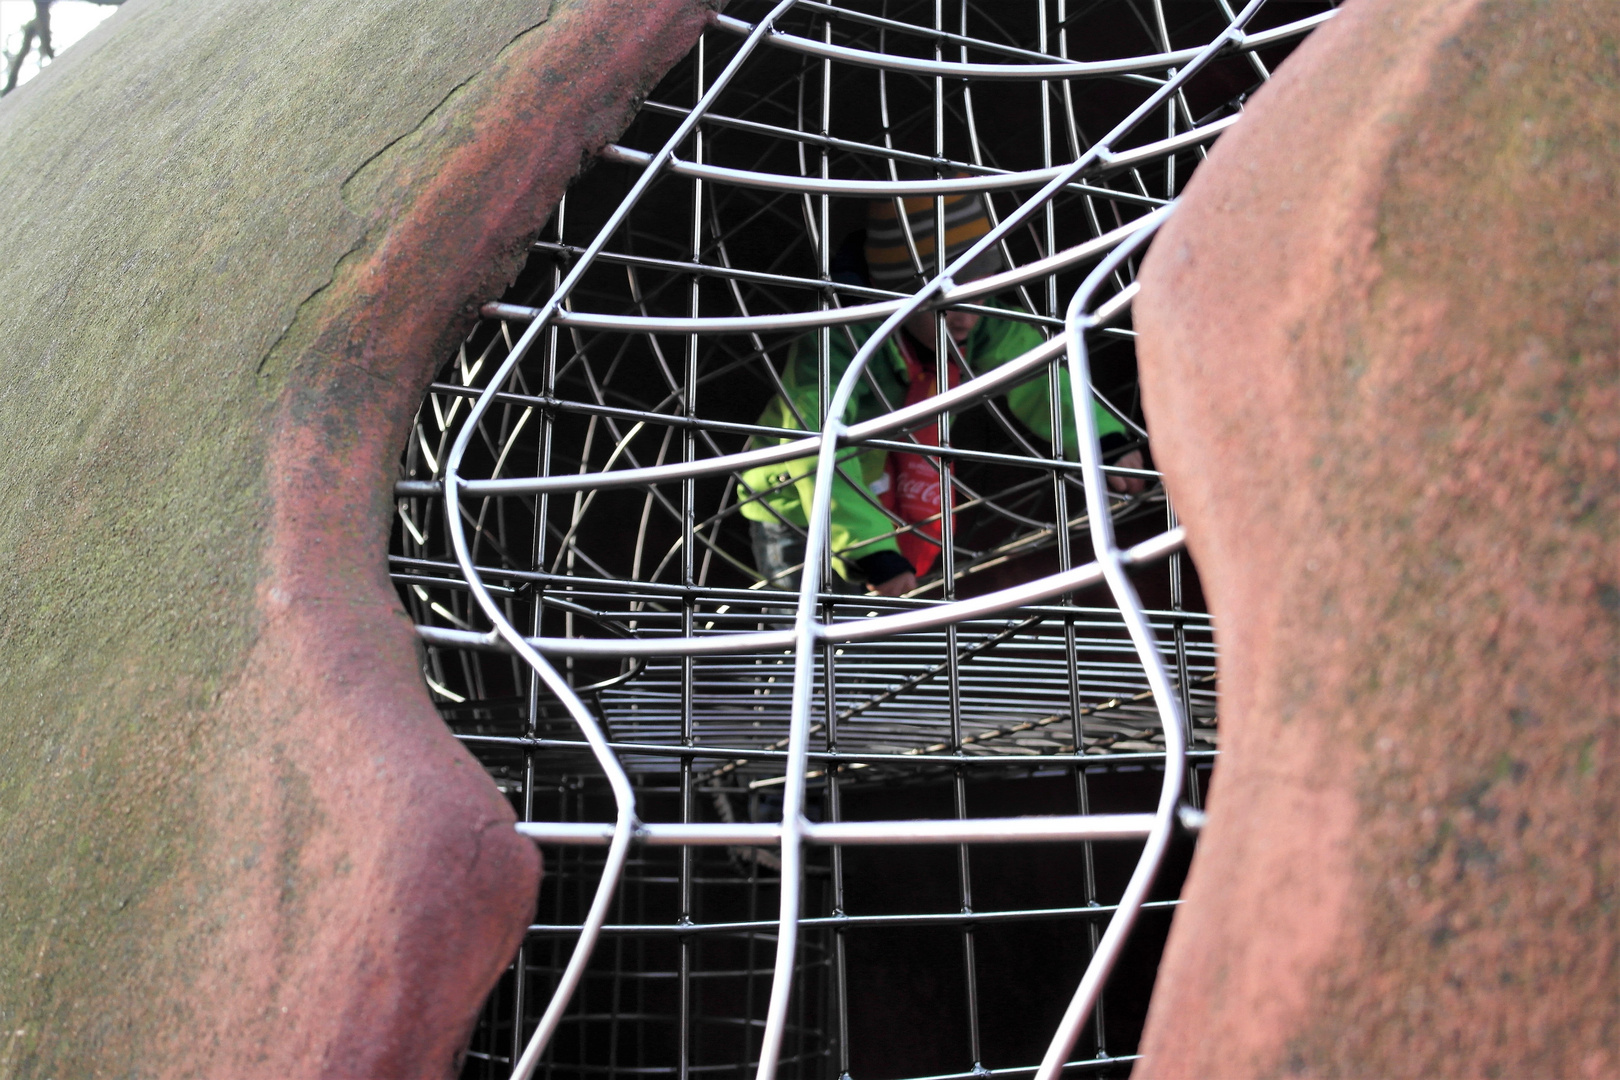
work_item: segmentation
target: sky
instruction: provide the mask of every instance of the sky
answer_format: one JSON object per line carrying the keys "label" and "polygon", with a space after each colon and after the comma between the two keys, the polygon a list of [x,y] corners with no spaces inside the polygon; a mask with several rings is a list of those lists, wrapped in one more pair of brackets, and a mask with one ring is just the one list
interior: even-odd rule
{"label": "sky", "polygon": [[[59,55],[102,21],[118,10],[113,6],[104,6],[79,0],[59,0],[51,8],[54,51]],[[34,6],[32,0],[0,0],[0,37],[7,52],[15,52],[22,40],[22,27],[33,18]],[[32,49],[20,72],[19,85],[33,77],[40,69],[37,51]],[[0,86],[3,86],[3,71],[0,71]]]}

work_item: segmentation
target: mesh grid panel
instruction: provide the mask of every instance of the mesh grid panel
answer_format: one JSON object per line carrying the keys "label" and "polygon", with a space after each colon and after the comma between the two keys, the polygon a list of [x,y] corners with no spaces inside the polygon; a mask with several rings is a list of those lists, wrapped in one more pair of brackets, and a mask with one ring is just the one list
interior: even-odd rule
{"label": "mesh grid panel", "polygon": [[[506,792],[547,858],[536,925],[486,1009],[465,1070],[472,1077],[733,1074],[819,1079],[1126,1073],[1217,742],[1213,631],[1152,462],[1137,396],[1129,309],[1139,257],[1195,166],[1284,54],[1333,11],[1323,4],[1058,0],[739,3],[729,7],[562,202],[514,288],[492,302],[424,400],[404,455],[390,568],[425,643],[424,674],[446,720]],[[824,492],[874,450],[921,453],[953,495],[954,513],[937,519],[939,559],[905,596],[878,596],[837,574]],[[777,507],[781,490],[739,492],[744,472],[813,459],[819,498],[778,530],[803,548],[795,592],[763,578],[744,502]],[[841,406],[872,377],[874,352],[903,325],[934,327],[937,397],[861,418]],[[906,240],[919,286],[908,293],[875,288],[855,257],[872,202],[922,196],[934,209]],[[1041,344],[991,370],[974,367],[946,329],[950,310],[1023,324]],[[991,229],[966,253],[942,240],[948,196],[980,199]],[[815,415],[770,414],[794,352],[816,372]],[[1009,407],[1009,391],[1043,385],[1044,424]],[[1125,431],[1104,455],[1092,399]],[[887,507],[893,537],[923,529]],[[916,432],[937,423],[939,446],[919,447]]]}

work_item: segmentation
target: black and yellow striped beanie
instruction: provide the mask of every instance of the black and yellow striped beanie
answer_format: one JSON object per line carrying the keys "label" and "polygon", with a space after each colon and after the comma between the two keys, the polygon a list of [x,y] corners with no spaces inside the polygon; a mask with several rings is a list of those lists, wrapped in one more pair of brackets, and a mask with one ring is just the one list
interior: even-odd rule
{"label": "black and yellow striped beanie", "polygon": [[[870,202],[868,209],[864,252],[872,286],[897,291],[911,291],[921,284],[896,211],[895,199]],[[946,261],[952,261],[989,231],[990,225],[980,193],[959,193],[944,197]],[[930,277],[935,269],[936,234],[933,196],[916,196],[903,199],[905,213],[917,253]],[[993,247],[978,258],[963,279],[968,280],[1002,269],[999,247]]]}

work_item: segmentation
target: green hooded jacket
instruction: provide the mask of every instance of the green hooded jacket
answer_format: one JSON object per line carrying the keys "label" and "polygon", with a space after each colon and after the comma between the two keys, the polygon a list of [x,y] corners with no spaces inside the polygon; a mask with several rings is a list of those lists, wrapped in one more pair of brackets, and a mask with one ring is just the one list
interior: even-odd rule
{"label": "green hooded jacket", "polygon": [[[831,497],[830,540],[836,570],[847,579],[853,575],[843,560],[855,561],[883,550],[899,552],[895,523],[881,507],[870,486],[884,474],[888,451],[873,448],[852,456],[840,454],[841,466]],[[782,520],[804,528],[814,492],[815,456],[746,470],[738,490],[741,512],[749,520],[764,522]],[[872,388],[874,381],[894,409],[904,404],[908,388],[906,366],[894,335],[884,342],[852,396],[843,421],[849,425],[877,417],[889,411]],[[982,318],[965,341],[963,352],[974,375],[981,375],[1039,346],[1045,339],[1032,325],[1011,319]],[[781,380],[799,416],[814,424],[821,413],[817,369],[817,336],[811,333],[794,342]],[[1009,390],[1005,396],[1011,412],[1034,433],[1051,442],[1049,375],[1044,371]],[[849,325],[850,334],[835,326],[829,334],[829,386],[836,386],[857,349],[878,329],[876,322]],[[1074,425],[1067,370],[1059,370],[1064,425],[1063,448],[1068,459],[1077,457],[1078,438]],[[763,426],[803,429],[794,412],[780,394],[771,400],[757,422]],[[1126,432],[1121,422],[1097,403],[1092,404],[1099,435]]]}

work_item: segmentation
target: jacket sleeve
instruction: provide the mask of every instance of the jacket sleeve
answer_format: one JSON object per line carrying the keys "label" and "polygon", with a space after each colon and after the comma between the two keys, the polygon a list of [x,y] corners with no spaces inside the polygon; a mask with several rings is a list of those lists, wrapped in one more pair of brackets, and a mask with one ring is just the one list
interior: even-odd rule
{"label": "jacket sleeve", "polygon": [[[833,482],[830,516],[830,543],[833,554],[852,561],[883,550],[899,550],[895,536],[873,540],[893,532],[895,527],[866,482],[864,465],[873,457],[869,454],[842,457],[840,473]],[[806,423],[814,427],[820,404],[816,357],[817,335],[808,333],[792,345],[783,379],[784,387]],[[814,496],[816,459],[812,457],[785,463],[779,474],[791,475],[800,506],[807,515]],[[829,346],[829,385],[834,387],[847,369],[854,352],[847,337],[839,327],[832,328]],[[853,422],[875,409],[873,390],[864,381],[857,387],[846,415],[846,422]],[[866,335],[856,331],[856,341],[863,341]],[[789,413],[788,424],[797,426]]]}
{"label": "jacket sleeve", "polygon": [[[976,366],[982,374],[1020,356],[1041,344],[1044,339],[1034,327],[1014,320],[994,319],[988,321],[989,346],[976,358]],[[1005,394],[1009,407],[1016,417],[1039,436],[1051,443],[1050,374],[1044,373],[1021,383]],[[1064,457],[1078,459],[1078,437],[1070,395],[1070,375],[1059,360],[1059,386],[1061,394]],[[1126,434],[1126,427],[1112,414],[1093,398],[1092,407],[1094,421],[1100,438],[1113,433]]]}
{"label": "jacket sleeve", "polygon": [[[829,520],[830,547],[835,556],[852,561],[886,550],[899,551],[897,538],[889,534],[894,532],[895,525],[881,508],[862,478],[862,460],[858,457],[850,457],[841,462],[842,467],[833,482]],[[788,462],[783,470],[793,473],[795,490],[807,514],[814,496],[816,458],[810,457]]]}

